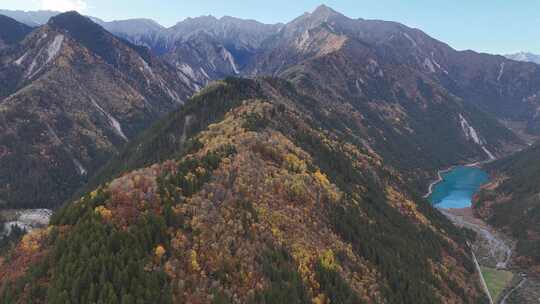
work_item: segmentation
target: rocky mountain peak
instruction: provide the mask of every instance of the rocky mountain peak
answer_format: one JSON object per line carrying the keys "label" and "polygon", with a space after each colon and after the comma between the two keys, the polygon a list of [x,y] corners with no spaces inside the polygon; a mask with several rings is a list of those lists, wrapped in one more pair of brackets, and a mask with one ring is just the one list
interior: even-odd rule
{"label": "rocky mountain peak", "polygon": [[[312,29],[317,28],[325,24],[331,24],[332,28],[336,25],[341,25],[347,23],[352,20],[339,13],[327,6],[321,5],[315,9],[312,13],[306,13],[290,22],[286,26],[284,32],[286,37],[292,37],[297,35],[302,34],[307,31]],[[339,26],[340,28],[343,26]]]}
{"label": "rocky mountain peak", "polygon": [[107,32],[104,28],[93,21],[89,18],[82,15],[75,11],[70,11],[58,15],[51,18],[47,24],[52,28],[56,30],[63,31],[70,33],[75,39],[80,40],[88,40],[93,39],[95,35],[104,36]]}
{"label": "rocky mountain peak", "polygon": [[118,61],[121,56],[117,53],[124,47],[117,48],[118,45],[124,45],[136,52],[148,62],[150,55],[147,49],[143,47],[134,45],[126,41],[119,44],[118,39],[97,23],[93,22],[90,18],[83,16],[76,12],[72,11],[61,14],[51,18],[48,24],[51,28],[58,31],[67,33],[72,38],[99,56],[108,63],[116,66],[120,65]]}
{"label": "rocky mountain peak", "polygon": [[329,7],[323,4],[319,6],[309,15],[313,18],[322,19],[327,19],[331,17],[345,17],[345,16]]}

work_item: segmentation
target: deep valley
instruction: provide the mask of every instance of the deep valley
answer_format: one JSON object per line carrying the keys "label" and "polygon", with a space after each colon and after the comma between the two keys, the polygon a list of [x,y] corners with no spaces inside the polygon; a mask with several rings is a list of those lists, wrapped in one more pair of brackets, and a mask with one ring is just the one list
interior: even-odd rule
{"label": "deep valley", "polygon": [[76,13],[0,11],[0,303],[396,303],[426,304],[439,303],[537,303],[540,292],[540,126],[540,66],[528,55],[502,56],[455,49],[418,29],[394,22],[348,17],[324,5],[287,23],[268,24],[226,16],[188,18],[168,28],[148,19],[134,19],[110,22]]}

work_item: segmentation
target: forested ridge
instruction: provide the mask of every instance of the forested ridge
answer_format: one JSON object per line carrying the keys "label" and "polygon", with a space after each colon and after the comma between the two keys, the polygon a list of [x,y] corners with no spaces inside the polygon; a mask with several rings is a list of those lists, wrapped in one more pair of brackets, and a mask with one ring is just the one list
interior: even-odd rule
{"label": "forested ridge", "polygon": [[[481,303],[485,300],[461,232],[409,188],[396,171],[384,165],[382,158],[348,133],[339,123],[316,118],[325,115],[315,100],[305,99],[301,102],[277,92],[290,85],[285,82],[271,79],[251,80],[229,79],[213,85],[188,102],[186,106],[146,132],[133,147],[131,158],[116,161],[100,176],[99,186],[64,206],[54,215],[50,227],[27,234],[0,264],[2,303],[351,303],[443,303],[450,300],[459,303]],[[189,131],[182,129],[189,114]],[[152,163],[146,163],[146,155],[153,157]]]}
{"label": "forested ridge", "polygon": [[475,207],[476,213],[492,225],[507,233],[517,240],[515,262],[525,268],[540,274],[540,230],[537,224],[540,220],[540,199],[538,195],[540,188],[538,181],[540,177],[540,161],[538,157],[540,150],[540,145],[536,144],[526,149],[488,165],[487,168],[493,176],[493,183],[483,189],[477,197]]}

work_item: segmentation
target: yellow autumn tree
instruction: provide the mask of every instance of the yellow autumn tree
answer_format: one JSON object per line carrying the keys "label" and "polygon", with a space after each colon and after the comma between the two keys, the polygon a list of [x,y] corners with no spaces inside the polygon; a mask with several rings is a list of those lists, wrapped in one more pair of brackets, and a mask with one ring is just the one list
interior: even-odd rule
{"label": "yellow autumn tree", "polygon": [[317,170],[314,174],[315,180],[319,183],[324,186],[328,186],[330,183],[328,179],[324,173],[323,173],[319,170]]}
{"label": "yellow autumn tree", "polygon": [[286,168],[291,171],[298,173],[302,173],[306,171],[307,167],[305,161],[301,160],[295,155],[291,153],[288,153],[285,157],[284,161],[285,165],[285,169]]}
{"label": "yellow autumn tree", "polygon": [[190,264],[192,269],[197,272],[201,270],[200,267],[200,266],[197,260],[197,253],[195,250],[191,250],[190,255]]}
{"label": "yellow autumn tree", "polygon": [[326,175],[319,170],[317,170],[313,175],[315,180],[325,189],[327,198],[331,201],[333,202],[337,202],[340,198],[340,194],[338,190],[335,185],[331,184]]}
{"label": "yellow autumn tree", "polygon": [[296,175],[294,176],[293,176],[292,180],[289,185],[289,191],[291,198],[291,199],[295,200],[299,200],[299,201],[305,198],[306,194],[306,186],[301,175]]}
{"label": "yellow autumn tree", "polygon": [[155,249],[154,251],[155,255],[158,260],[161,260],[163,256],[164,256],[166,252],[165,248],[162,245],[158,245]]}
{"label": "yellow autumn tree", "polygon": [[21,241],[21,246],[24,251],[29,252],[35,252],[39,250],[41,240],[47,235],[47,231],[45,230],[40,229],[36,229],[31,232],[24,235]]}
{"label": "yellow autumn tree", "polygon": [[101,217],[107,221],[111,220],[112,218],[112,211],[107,208],[104,206],[97,206],[94,211],[100,215]]}
{"label": "yellow autumn tree", "polygon": [[315,304],[329,304],[330,302],[327,297],[323,294],[319,294],[315,297],[312,299],[312,303]]}
{"label": "yellow autumn tree", "polygon": [[337,265],[333,251],[330,249],[328,249],[323,252],[320,258],[321,263],[323,267],[330,270],[335,270],[337,266]]}

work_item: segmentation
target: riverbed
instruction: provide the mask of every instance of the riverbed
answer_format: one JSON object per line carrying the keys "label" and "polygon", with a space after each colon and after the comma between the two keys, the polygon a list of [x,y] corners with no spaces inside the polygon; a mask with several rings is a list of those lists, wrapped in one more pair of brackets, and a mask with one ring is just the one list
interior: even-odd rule
{"label": "riverbed", "polygon": [[3,229],[0,229],[0,237],[4,234],[9,234],[13,226],[17,226],[19,228],[28,232],[32,231],[33,229],[40,228],[47,226],[49,222],[50,218],[52,214],[52,210],[46,209],[23,209],[19,210],[0,210],[0,217],[6,221],[4,224]]}

